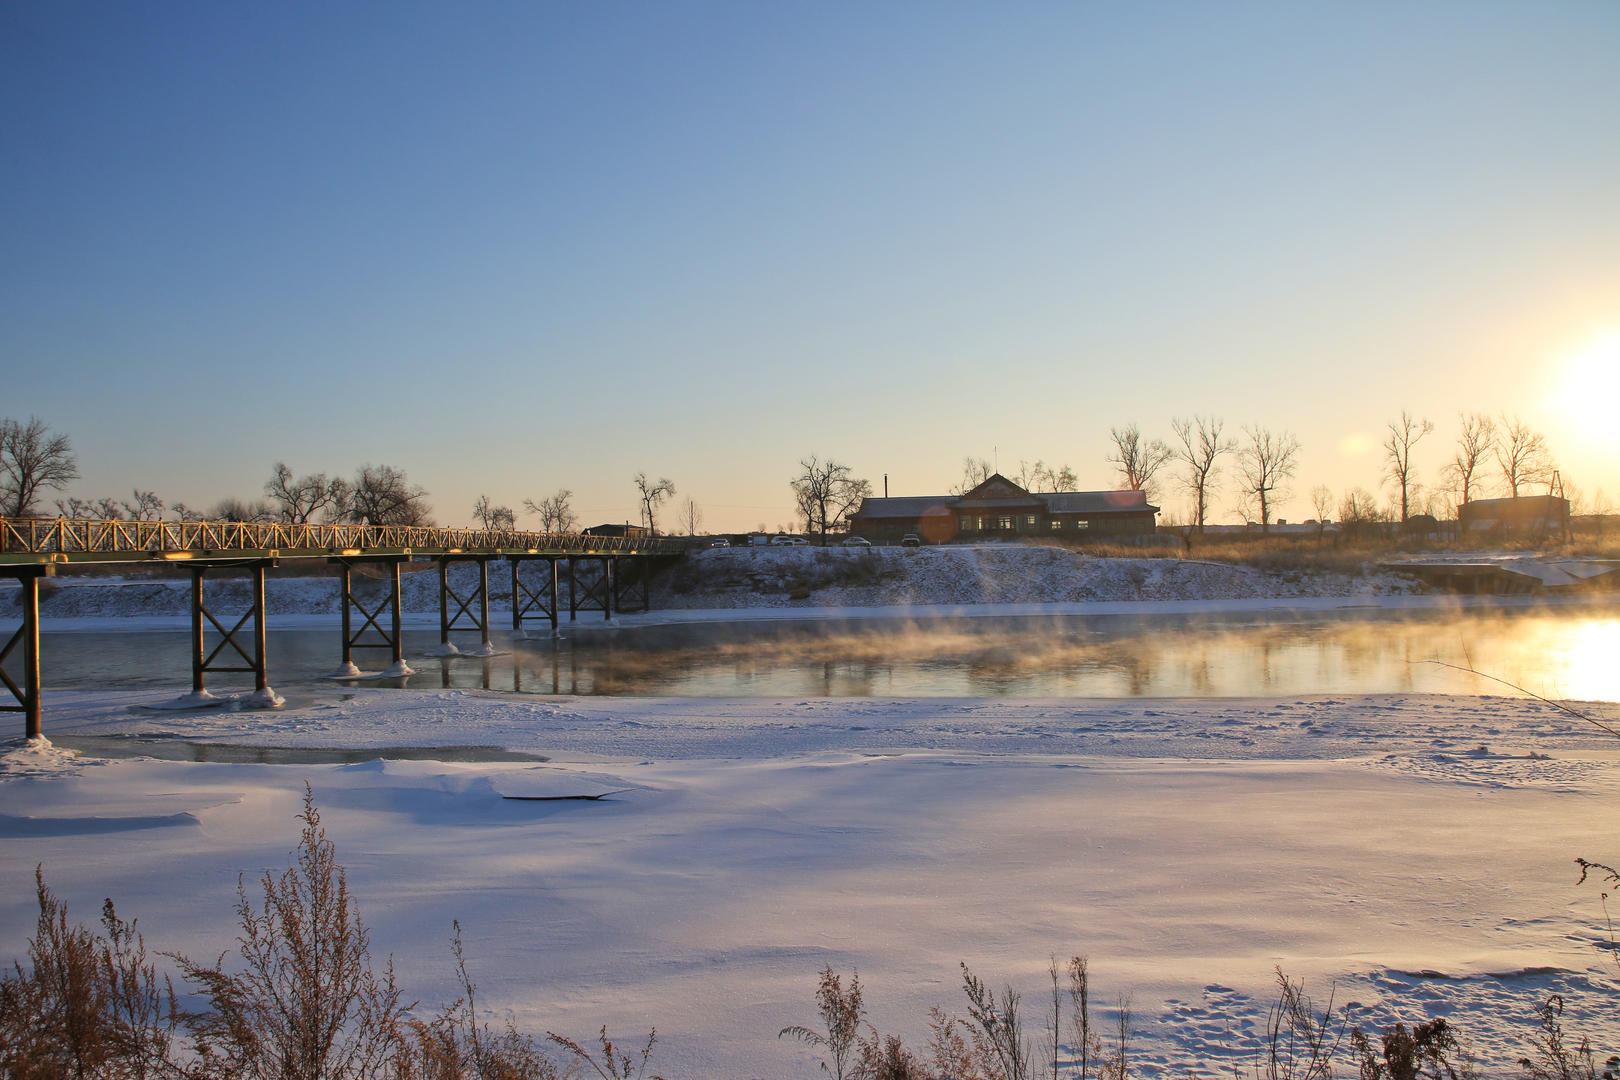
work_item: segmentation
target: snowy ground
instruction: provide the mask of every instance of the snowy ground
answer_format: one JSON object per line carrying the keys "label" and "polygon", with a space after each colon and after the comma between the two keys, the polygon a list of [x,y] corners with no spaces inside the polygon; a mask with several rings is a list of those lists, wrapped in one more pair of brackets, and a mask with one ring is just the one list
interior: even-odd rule
{"label": "snowy ground", "polygon": [[[381,953],[392,953],[409,992],[434,1005],[455,996],[447,938],[459,918],[482,1001],[525,1028],[589,1037],[604,1022],[623,1037],[658,1027],[657,1069],[670,1077],[808,1077],[819,1074],[807,1047],[774,1038],[783,1025],[813,1022],[816,970],[859,968],[876,1024],[921,1043],[929,1005],[960,1010],[957,963],[1025,991],[1035,1016],[1049,956],[1089,955],[1102,998],[1131,994],[1141,1076],[1226,1075],[1252,1053],[1278,964],[1371,1025],[1449,1015],[1492,1076],[1513,1075],[1538,1002],[1553,991],[1567,996],[1571,1026],[1594,1032],[1607,1055],[1620,1040],[1613,1002],[1620,982],[1600,944],[1598,889],[1575,886],[1574,858],[1620,859],[1620,745],[1565,715],[1525,699],[1424,696],[1226,700],[974,701],[575,699],[372,688],[277,712],[170,714],[129,709],[172,694],[52,693],[49,730],[60,738],[141,736],[263,747],[498,746],[545,756],[547,762],[457,763],[384,757],[349,765],[105,759],[13,748],[0,759],[0,938],[17,955],[33,926],[30,871],[37,862],[79,919],[91,920],[111,895],[156,946],[209,957],[230,946],[236,877],[284,866],[304,782],[313,787]],[[602,794],[602,801],[511,801],[505,795]]]}

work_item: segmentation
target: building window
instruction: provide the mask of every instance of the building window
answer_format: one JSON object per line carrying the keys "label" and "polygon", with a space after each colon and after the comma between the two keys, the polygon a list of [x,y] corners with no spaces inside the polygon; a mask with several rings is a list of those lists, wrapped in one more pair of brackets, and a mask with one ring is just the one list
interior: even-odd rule
{"label": "building window", "polygon": [[1075,525],[1077,529],[1089,529],[1091,522],[1085,519],[1075,521]]}
{"label": "building window", "polygon": [[1050,521],[1050,528],[1054,531],[1059,531],[1062,529],[1063,521],[1055,518]]}
{"label": "building window", "polygon": [[1013,518],[1010,516],[1001,516],[997,518],[997,529],[1003,531],[1011,531],[1013,527]]}
{"label": "building window", "polygon": [[974,517],[965,515],[960,518],[960,529],[964,532],[977,531],[977,528]]}
{"label": "building window", "polygon": [[1026,531],[1034,531],[1037,527],[1037,517],[1034,515],[1026,515],[1024,519],[1024,524]]}

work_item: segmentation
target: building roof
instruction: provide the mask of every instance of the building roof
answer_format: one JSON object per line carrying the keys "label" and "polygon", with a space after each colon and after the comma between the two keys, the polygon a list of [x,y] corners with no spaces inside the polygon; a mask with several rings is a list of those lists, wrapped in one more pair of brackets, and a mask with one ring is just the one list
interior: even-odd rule
{"label": "building roof", "polygon": [[1039,495],[1046,503],[1050,512],[1059,513],[1141,512],[1148,511],[1157,512],[1159,508],[1148,503],[1145,492],[1137,490],[1115,491],[1065,492]]}
{"label": "building roof", "polygon": [[855,514],[864,520],[893,519],[917,520],[927,513],[953,513],[959,510],[1025,510],[1044,505],[1047,513],[1062,514],[1156,513],[1160,507],[1150,505],[1143,491],[1111,491],[1031,493],[997,473],[966,494],[865,499]]}
{"label": "building roof", "polygon": [[916,519],[932,509],[950,510],[956,498],[952,496],[925,496],[917,497],[865,498],[857,511],[858,516],[868,519],[889,518],[899,518]]}

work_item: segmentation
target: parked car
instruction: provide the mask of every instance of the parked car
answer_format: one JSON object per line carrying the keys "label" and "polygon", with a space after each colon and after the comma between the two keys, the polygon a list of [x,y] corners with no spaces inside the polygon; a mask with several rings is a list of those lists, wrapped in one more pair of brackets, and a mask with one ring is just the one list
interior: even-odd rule
{"label": "parked car", "polygon": [[777,535],[770,539],[771,546],[794,546],[805,542],[800,538],[784,535]]}
{"label": "parked car", "polygon": [[731,545],[729,539],[722,537],[712,541],[709,546],[712,548],[729,548]]}
{"label": "parked car", "polygon": [[854,548],[869,548],[873,545],[866,538],[852,536],[845,538],[842,542],[842,546]]}
{"label": "parked car", "polygon": [[909,533],[903,536],[901,540],[901,545],[905,547],[919,547],[921,543],[920,537],[915,534]]}

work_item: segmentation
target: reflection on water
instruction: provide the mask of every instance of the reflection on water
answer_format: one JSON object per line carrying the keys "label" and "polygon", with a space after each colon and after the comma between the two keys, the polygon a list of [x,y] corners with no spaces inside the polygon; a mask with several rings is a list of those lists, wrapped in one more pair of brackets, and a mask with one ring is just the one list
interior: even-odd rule
{"label": "reflection on water", "polygon": [[[1505,693],[1505,686],[1454,669],[1468,666],[1549,697],[1620,701],[1620,616],[1541,611],[1431,612],[1402,617],[1372,612],[1305,617],[1274,612],[1239,616],[975,617],[920,620],[787,621],[582,630],[496,642],[503,654],[488,658],[417,658],[438,644],[436,632],[407,633],[407,653],[417,675],[374,685],[443,686],[548,694],[733,697],[821,696],[994,697],[1280,696],[1314,693],[1424,692]],[[181,632],[48,635],[42,658],[46,688],[189,686],[188,636]],[[271,682],[279,691],[326,688],[340,649],[336,630],[271,632],[269,643]]]}

